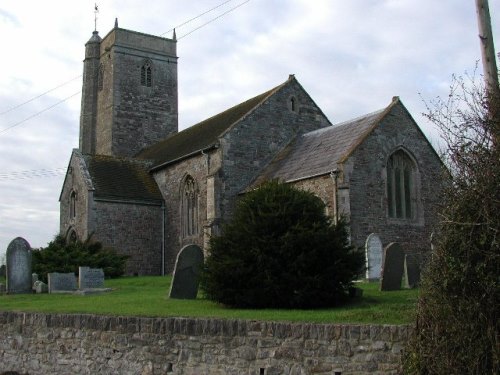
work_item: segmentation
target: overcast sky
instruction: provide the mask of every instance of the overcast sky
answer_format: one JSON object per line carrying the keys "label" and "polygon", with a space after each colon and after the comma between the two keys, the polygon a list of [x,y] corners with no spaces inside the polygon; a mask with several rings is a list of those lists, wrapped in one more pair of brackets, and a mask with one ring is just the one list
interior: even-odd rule
{"label": "overcast sky", "polygon": [[[429,100],[438,96],[447,97],[452,74],[473,72],[480,53],[474,0],[229,0],[165,0],[98,0],[99,12],[96,26],[102,37],[113,27],[116,16],[121,28],[171,37],[171,29],[221,4],[218,8],[177,29],[179,65],[179,122],[182,129],[282,83],[292,73],[334,124],[387,106],[393,96],[399,96],[432,143],[438,147],[438,133],[421,115],[425,108],[422,98]],[[34,247],[45,246],[59,230],[59,195],[71,150],[78,145],[81,80],[84,45],[94,29],[94,1],[82,0],[1,0],[0,5],[0,32],[2,43],[0,69],[0,258],[12,239],[21,235]],[[490,0],[494,39],[499,41],[500,0]],[[62,86],[17,108],[13,108],[61,85]],[[220,16],[216,21],[195,29]]]}

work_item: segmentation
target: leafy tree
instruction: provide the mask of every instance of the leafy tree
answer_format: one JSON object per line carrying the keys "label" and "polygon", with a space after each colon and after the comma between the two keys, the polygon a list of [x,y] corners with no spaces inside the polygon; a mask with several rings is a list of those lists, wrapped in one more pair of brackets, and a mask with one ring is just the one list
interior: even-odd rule
{"label": "leafy tree", "polygon": [[323,202],[311,193],[299,190],[290,185],[272,181],[247,194],[238,202],[233,218],[223,229],[221,236],[212,237],[210,241],[210,255],[207,259],[202,277],[202,288],[209,299],[229,306],[265,308],[312,308],[337,305],[347,300],[353,280],[364,270],[364,256],[349,245],[347,229],[344,220],[334,225],[326,214]]}
{"label": "leafy tree", "polygon": [[47,274],[51,272],[69,273],[68,272],[78,273],[78,266],[86,266],[94,268],[102,268],[106,277],[110,278],[119,277],[124,273],[127,256],[117,254],[115,250],[110,248],[104,248],[100,242],[92,242],[89,238],[85,241],[67,242],[63,236],[58,235],[44,248],[34,249],[32,253],[32,266],[33,272],[39,274],[41,279],[47,281]]}
{"label": "leafy tree", "polygon": [[487,97],[483,88],[474,83],[474,77],[458,78],[454,80],[450,96],[444,101],[439,99],[429,106],[428,118],[441,128],[446,145],[446,157],[452,178],[446,190],[441,215],[441,222],[434,251],[428,269],[424,275],[418,307],[416,328],[405,357],[406,373],[420,374],[500,374],[500,251],[499,247],[500,233],[500,157],[499,148],[500,122],[498,116],[500,105],[498,97]]}

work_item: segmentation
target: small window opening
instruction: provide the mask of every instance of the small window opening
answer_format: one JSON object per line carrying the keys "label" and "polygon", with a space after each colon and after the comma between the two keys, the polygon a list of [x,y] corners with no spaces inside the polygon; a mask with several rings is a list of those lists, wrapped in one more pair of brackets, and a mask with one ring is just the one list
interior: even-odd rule
{"label": "small window opening", "polygon": [[297,111],[297,107],[296,98],[294,97],[293,96],[290,100],[290,108],[292,112],[296,112]]}
{"label": "small window opening", "polygon": [[151,63],[149,62],[145,62],[141,68],[141,85],[147,87],[151,87],[152,85],[152,72]]}
{"label": "small window opening", "polygon": [[198,193],[194,179],[188,175],[184,181],[182,192],[181,204],[182,230],[183,237],[187,237],[199,234],[198,233]]}
{"label": "small window opening", "polygon": [[260,373],[258,374],[263,375],[265,374],[265,369],[264,368],[260,368]]}
{"label": "small window opening", "polygon": [[76,216],[76,204],[77,196],[75,191],[72,191],[70,197],[70,219],[74,219]]}

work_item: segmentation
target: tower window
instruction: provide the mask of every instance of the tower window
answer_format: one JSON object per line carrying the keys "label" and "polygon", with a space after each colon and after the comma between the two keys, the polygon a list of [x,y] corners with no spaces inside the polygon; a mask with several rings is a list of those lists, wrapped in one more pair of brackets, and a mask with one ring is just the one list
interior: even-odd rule
{"label": "tower window", "polygon": [[141,85],[147,87],[151,87],[152,85],[152,72],[151,63],[152,62],[148,61],[142,65],[141,70]]}
{"label": "tower window", "polygon": [[184,181],[182,188],[181,195],[181,231],[183,237],[187,237],[192,236],[198,234],[198,193],[194,179],[190,176],[187,176]]}
{"label": "tower window", "polygon": [[416,204],[415,206],[416,198],[415,180],[416,178],[416,168],[415,164],[406,152],[401,149],[392,154],[387,163],[387,188],[388,210],[388,215],[390,218],[411,219],[415,218]]}

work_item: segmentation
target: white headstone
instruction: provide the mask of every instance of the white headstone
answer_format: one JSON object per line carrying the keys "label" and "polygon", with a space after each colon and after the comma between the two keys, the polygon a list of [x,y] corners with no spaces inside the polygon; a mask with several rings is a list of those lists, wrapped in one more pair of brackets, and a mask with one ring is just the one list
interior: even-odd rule
{"label": "white headstone", "polygon": [[373,233],[367,237],[365,246],[366,256],[366,264],[367,268],[366,273],[366,277],[369,281],[373,281],[380,280],[381,274],[383,251],[382,242],[377,234]]}

